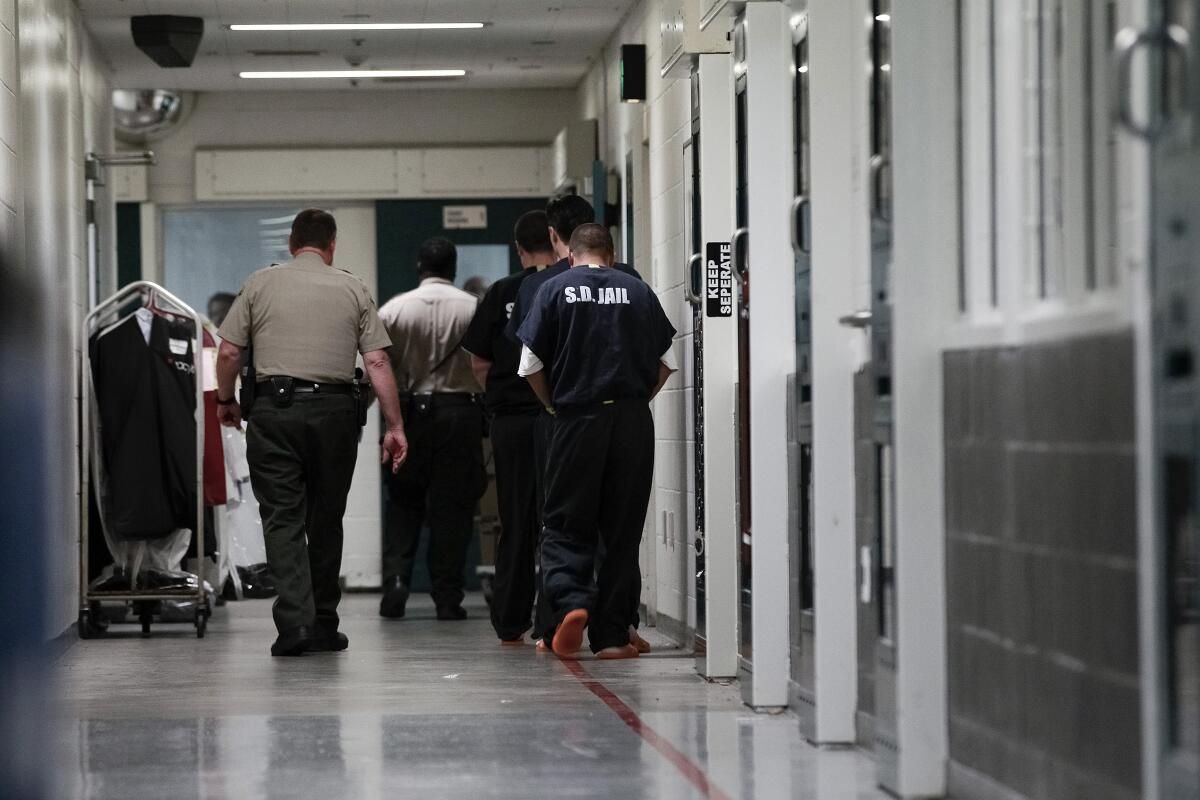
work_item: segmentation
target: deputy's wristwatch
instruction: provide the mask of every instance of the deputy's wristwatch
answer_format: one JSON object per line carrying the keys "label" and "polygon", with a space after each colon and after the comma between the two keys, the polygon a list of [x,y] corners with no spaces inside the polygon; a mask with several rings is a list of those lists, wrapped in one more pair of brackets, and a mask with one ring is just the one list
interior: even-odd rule
{"label": "deputy's wristwatch", "polygon": [[232,405],[236,403],[236,395],[226,400],[222,400],[218,397],[216,401],[219,406],[225,406]]}

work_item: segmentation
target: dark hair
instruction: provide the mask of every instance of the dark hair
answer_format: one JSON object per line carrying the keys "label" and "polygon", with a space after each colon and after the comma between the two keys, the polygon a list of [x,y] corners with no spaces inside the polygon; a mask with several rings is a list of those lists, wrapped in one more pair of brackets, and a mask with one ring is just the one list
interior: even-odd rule
{"label": "dark hair", "polygon": [[573,233],[570,240],[570,251],[574,254],[588,253],[598,255],[605,255],[611,259],[614,253],[614,243],[610,232],[605,226],[593,223],[589,223],[578,226]]}
{"label": "dark hair", "polygon": [[419,272],[450,280],[455,277],[457,266],[457,251],[455,245],[449,240],[443,237],[433,237],[422,243],[419,250],[417,267]]}
{"label": "dark hair", "polygon": [[548,229],[549,225],[546,211],[535,210],[523,214],[518,220],[514,228],[514,237],[517,244],[527,253],[541,253],[553,250],[549,237]]}
{"label": "dark hair", "polygon": [[235,294],[228,292],[217,292],[210,296],[207,301],[208,305],[219,302],[232,303],[236,298]]}
{"label": "dark hair", "polygon": [[296,216],[293,222],[289,244],[294,249],[312,247],[322,250],[327,250],[337,236],[337,226],[334,218],[330,213],[319,209],[311,208],[302,211]]}
{"label": "dark hair", "polygon": [[554,229],[561,241],[568,242],[577,227],[581,225],[595,222],[595,213],[593,207],[587,200],[578,195],[570,194],[552,198],[547,205],[546,210],[548,226]]}

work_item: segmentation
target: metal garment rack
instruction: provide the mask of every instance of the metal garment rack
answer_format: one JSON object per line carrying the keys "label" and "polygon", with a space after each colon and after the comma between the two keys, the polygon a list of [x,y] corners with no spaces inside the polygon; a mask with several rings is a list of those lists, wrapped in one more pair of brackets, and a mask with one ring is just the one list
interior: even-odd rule
{"label": "metal garment rack", "polygon": [[[139,281],[130,284],[97,305],[83,320],[80,331],[80,466],[81,470],[80,549],[80,607],[78,627],[80,638],[91,638],[104,631],[98,609],[101,601],[130,602],[141,606],[139,614],[143,635],[149,635],[153,603],[166,600],[196,600],[197,606],[194,622],[198,638],[203,638],[211,611],[205,592],[204,557],[205,540],[203,474],[204,445],[203,318],[187,304],[160,286],[148,281]],[[196,589],[108,592],[91,592],[89,586],[90,478],[93,423],[91,411],[92,387],[89,345],[91,336],[133,299],[147,296],[155,302],[163,301],[174,307],[171,313],[193,320],[195,334],[193,353],[195,372],[196,405],[194,415],[196,431],[196,525],[194,529],[197,545],[197,571],[198,585]]]}

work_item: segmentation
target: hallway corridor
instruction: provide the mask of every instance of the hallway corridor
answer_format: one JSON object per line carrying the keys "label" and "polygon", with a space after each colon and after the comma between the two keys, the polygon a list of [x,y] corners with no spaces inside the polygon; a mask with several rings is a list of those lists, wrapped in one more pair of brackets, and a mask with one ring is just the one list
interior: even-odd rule
{"label": "hallway corridor", "polygon": [[390,622],[375,617],[377,595],[350,595],[344,602],[343,629],[352,641],[348,652],[272,660],[266,653],[274,634],[266,600],[231,604],[215,614],[207,639],[196,640],[190,626],[156,626],[152,638],[142,639],[133,625],[117,628],[105,639],[74,642],[59,661],[61,715],[55,731],[64,770],[56,797],[174,800],[258,797],[279,798],[616,798],[795,798],[835,800],[878,798],[871,761],[856,751],[821,751],[803,743],[793,715],[757,715],[741,705],[737,687],[708,684],[696,676],[690,659],[650,631],[657,653],[633,662],[581,661],[574,670],[551,656],[497,646],[477,596],[465,624],[437,623],[429,601],[414,601],[407,620]]}

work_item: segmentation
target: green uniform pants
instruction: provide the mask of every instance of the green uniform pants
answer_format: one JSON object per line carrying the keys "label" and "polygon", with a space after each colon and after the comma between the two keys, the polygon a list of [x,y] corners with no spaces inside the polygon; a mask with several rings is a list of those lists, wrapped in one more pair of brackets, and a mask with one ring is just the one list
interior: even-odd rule
{"label": "green uniform pants", "polygon": [[280,632],[307,625],[316,632],[336,632],[339,620],[337,610],[341,595],[339,580],[343,543],[342,521],[356,460],[359,431],[353,398],[346,395],[296,394],[289,408],[277,408],[268,397],[255,400],[248,429],[247,453],[254,493],[260,505],[268,562],[279,593],[273,608],[274,623]]}

